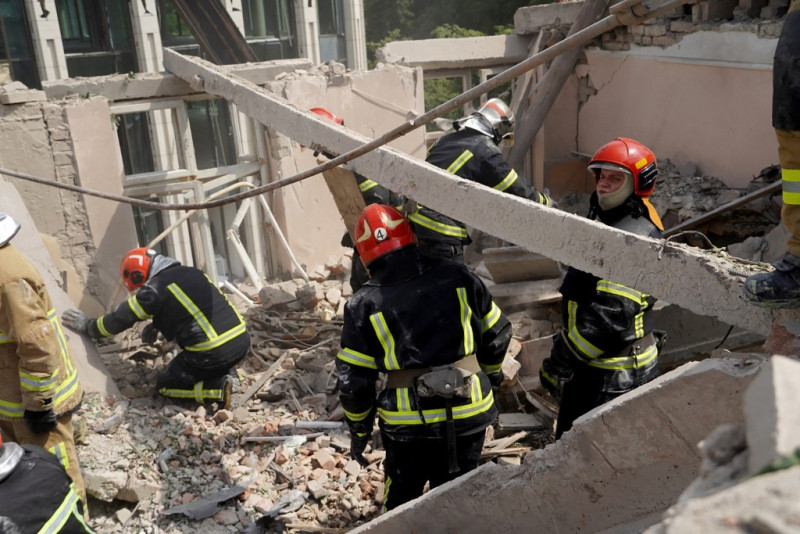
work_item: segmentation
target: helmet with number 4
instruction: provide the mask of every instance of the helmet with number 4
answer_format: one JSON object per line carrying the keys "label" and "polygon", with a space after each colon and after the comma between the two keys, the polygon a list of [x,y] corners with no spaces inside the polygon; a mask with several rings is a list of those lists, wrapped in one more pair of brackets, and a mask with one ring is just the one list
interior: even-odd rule
{"label": "helmet with number 4", "polygon": [[356,223],[355,232],[355,246],[364,264],[368,265],[376,259],[403,247],[417,243],[416,238],[408,221],[402,213],[393,207],[381,204],[371,204],[366,207]]}
{"label": "helmet with number 4", "polygon": [[146,247],[139,247],[130,251],[124,256],[120,267],[122,280],[127,289],[131,291],[141,286],[147,281],[152,261],[158,254],[155,250],[149,249]]}
{"label": "helmet with number 4", "polygon": [[637,196],[646,197],[651,195],[655,187],[658,174],[655,155],[652,150],[635,140],[629,138],[619,137],[605,144],[594,154],[588,166],[589,170],[595,173],[595,178],[599,177],[600,170],[604,168],[613,170],[617,170],[629,175],[633,178],[634,192]]}

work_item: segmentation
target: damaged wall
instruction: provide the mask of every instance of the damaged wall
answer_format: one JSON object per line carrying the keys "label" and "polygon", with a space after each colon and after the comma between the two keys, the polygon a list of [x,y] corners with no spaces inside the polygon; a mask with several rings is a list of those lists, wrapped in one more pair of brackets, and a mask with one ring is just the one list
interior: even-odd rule
{"label": "damaged wall", "polygon": [[750,32],[696,32],[683,38],[679,43],[665,48],[632,46],[628,52],[610,52],[596,49],[587,51],[587,82],[598,92],[579,103],[577,151],[592,153],[611,138],[618,136],[632,137],[645,143],[660,157],[667,157],[677,164],[694,163],[700,173],[718,177],[730,187],[744,187],[762,169],[777,162],[777,144],[771,124],[772,57],[777,40],[773,38],[761,39]]}
{"label": "damaged wall", "polygon": [[[269,89],[287,100],[298,108],[306,110],[315,107],[324,107],[343,119],[346,127],[370,138],[378,137],[395,125],[423,112],[424,99],[420,71],[400,66],[388,66],[375,70],[363,72],[333,72],[323,68],[308,72],[299,72],[267,85]],[[310,269],[342,251],[339,244],[345,228],[322,174],[274,191],[275,212],[295,256]],[[300,145],[284,135],[273,132],[270,138],[273,179],[284,178],[306,170],[319,164],[311,149],[301,149]],[[425,155],[424,130],[418,129],[388,144],[402,152],[421,158]],[[281,250],[281,265],[291,265]]]}

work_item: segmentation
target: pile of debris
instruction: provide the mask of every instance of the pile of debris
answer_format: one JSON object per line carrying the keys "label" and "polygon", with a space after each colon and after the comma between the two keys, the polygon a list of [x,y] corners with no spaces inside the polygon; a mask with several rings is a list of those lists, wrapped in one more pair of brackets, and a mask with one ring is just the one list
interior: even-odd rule
{"label": "pile of debris", "polygon": [[[79,455],[88,493],[92,526],[99,531],[162,533],[197,532],[261,532],[282,531],[344,532],[379,515],[384,490],[382,465],[384,455],[377,430],[365,455],[371,464],[365,469],[349,458],[350,440],[339,404],[334,364],[341,332],[343,304],[352,292],[346,280],[351,258],[344,256],[310,272],[311,282],[300,279],[277,281],[258,292],[244,284],[237,287],[257,304],[248,303],[234,295],[228,296],[245,315],[252,338],[252,350],[238,368],[239,380],[230,409],[179,402],[152,395],[156,374],[176,351],[162,339],[153,346],[141,345],[134,330],[100,350],[123,395],[122,399],[88,394],[76,420]],[[495,434],[490,428],[484,452],[485,460],[518,463],[527,451],[552,442],[552,425],[519,418],[533,407],[523,400],[537,393],[506,388],[511,412]],[[524,314],[515,314],[513,353],[520,353],[521,343],[553,327],[550,323],[534,321]]]}

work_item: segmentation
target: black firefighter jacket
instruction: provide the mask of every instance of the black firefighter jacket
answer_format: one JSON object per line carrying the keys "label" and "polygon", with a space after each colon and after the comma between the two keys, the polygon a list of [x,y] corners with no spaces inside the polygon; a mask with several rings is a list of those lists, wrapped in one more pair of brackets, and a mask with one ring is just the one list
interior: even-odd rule
{"label": "black firefighter jacket", "polygon": [[[555,341],[554,350],[570,351],[562,357],[604,373],[604,391],[608,393],[624,392],[652,379],[657,373],[657,348],[654,342],[640,349],[636,355],[627,349],[636,341],[653,332],[653,309],[656,299],[649,295],[625,286],[570,267],[559,290],[563,296],[561,307],[564,329]],[[605,212],[598,210],[598,216],[605,224],[643,236],[660,237],[661,231],[648,217],[648,209],[637,197],[633,196],[620,207]],[[592,198],[592,204],[596,207],[596,192]]]}
{"label": "black firefighter jacket", "polygon": [[139,321],[151,319],[155,328],[168,340],[174,340],[187,354],[197,367],[214,367],[244,353],[249,346],[249,335],[243,318],[205,273],[193,267],[176,264],[165,268],[149,278],[137,293],[119,305],[110,313],[89,322],[88,334],[95,338],[106,337],[126,330]]}
{"label": "black firefighter jacket", "polygon": [[[528,199],[544,205],[551,205],[550,199],[519,179],[518,175],[508,164],[501,151],[491,138],[470,128],[465,128],[441,137],[429,150],[426,161],[462,178],[485,185],[496,190]],[[451,245],[466,245],[471,242],[464,224],[424,206],[419,206],[418,210],[408,216],[417,237],[421,241],[435,241]]]}
{"label": "black firefighter jacket", "polygon": [[[482,371],[471,376],[470,398],[454,398],[453,416],[457,435],[465,435],[483,430],[496,419],[497,412],[488,375],[497,377],[511,336],[511,324],[494,302],[483,282],[461,264],[447,260],[421,258],[415,246],[410,245],[372,263],[373,278],[348,301],[345,309],[340,351],[337,356],[337,369],[340,379],[340,396],[350,430],[362,433],[371,431],[376,408],[382,430],[397,440],[446,436],[445,400],[440,397],[417,398],[412,387],[386,388],[376,396],[376,383],[380,374],[402,369],[420,369],[453,363],[475,353]],[[388,259],[392,264],[378,264]]]}

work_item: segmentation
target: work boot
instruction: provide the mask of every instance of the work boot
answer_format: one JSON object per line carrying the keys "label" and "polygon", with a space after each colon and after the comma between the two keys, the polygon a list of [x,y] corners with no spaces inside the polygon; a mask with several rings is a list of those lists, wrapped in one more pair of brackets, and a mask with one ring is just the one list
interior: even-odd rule
{"label": "work boot", "polygon": [[800,308],[800,257],[787,252],[782,259],[773,264],[775,270],[771,272],[752,275],[746,279],[742,288],[742,299],[760,307],[781,308]]}
{"label": "work boot", "polygon": [[222,398],[220,404],[220,409],[226,410],[230,408],[231,404],[232,396],[232,392],[233,382],[230,376],[226,376],[222,388]]}

